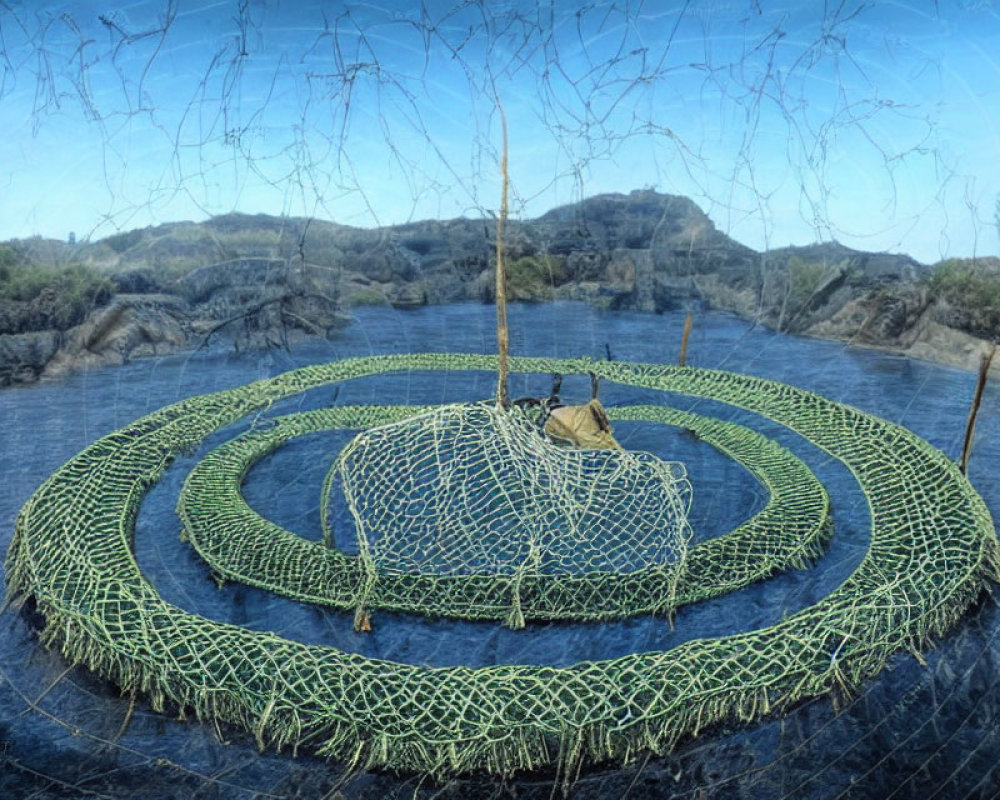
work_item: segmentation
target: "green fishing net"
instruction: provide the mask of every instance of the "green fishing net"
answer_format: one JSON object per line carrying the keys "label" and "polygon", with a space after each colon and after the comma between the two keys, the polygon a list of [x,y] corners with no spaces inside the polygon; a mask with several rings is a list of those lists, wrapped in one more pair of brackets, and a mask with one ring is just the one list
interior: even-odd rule
{"label": "green fishing net", "polygon": [[[870,549],[851,576],[822,600],[763,629],[683,642],[671,650],[643,652],[559,668],[529,664],[436,668],[391,662],[206,619],[166,603],[140,572],[131,549],[138,505],[175,456],[189,451],[214,431],[286,397],[329,383],[398,370],[496,370],[496,359],[476,355],[428,354],[363,358],[307,367],[239,388],[186,400],[152,413],[95,442],[50,476],[22,509],[6,559],[8,600],[34,599],[46,625],[43,637],[74,663],[84,663],[130,692],[148,694],[154,708],[193,711],[199,718],[242,726],[263,746],[306,747],[362,768],[413,769],[443,778],[467,769],[509,772],[557,763],[568,776],[582,759],[631,759],[643,751],[664,752],[716,721],[750,721],[820,693],[853,691],[899,651],[916,652],[954,623],[996,575],[1000,561],[992,520],[980,497],[944,454],[902,427],[792,386],[729,372],[639,364],[513,358],[510,369],[525,372],[595,372],[601,380],[731,403],[787,426],[847,466],[868,498],[871,514]],[[450,568],[434,551],[416,569],[373,576],[365,560],[304,539],[251,513],[239,496],[239,481],[254,460],[302,432],[333,428],[365,429],[406,421],[433,409],[380,406],[331,408],[287,416],[234,439],[203,458],[182,491],[180,515],[190,541],[220,575],[340,609],[361,606],[507,620],[514,608],[526,619],[593,618],[661,611],[720,593],[808,560],[829,530],[827,498],[797,472],[796,464],[734,426],[653,405],[608,409],[611,417],[685,426],[745,463],[773,494],[767,508],[726,535],[692,546],[665,584],[662,564],[634,558],[633,569],[591,569],[571,560],[567,571],[537,571],[518,580],[523,559],[490,574],[484,562],[468,573]],[[378,483],[380,457],[398,443],[382,443],[358,464]],[[672,580],[676,596],[662,600]],[[373,506],[365,525],[379,519]],[[633,542],[649,532],[632,531]]]}

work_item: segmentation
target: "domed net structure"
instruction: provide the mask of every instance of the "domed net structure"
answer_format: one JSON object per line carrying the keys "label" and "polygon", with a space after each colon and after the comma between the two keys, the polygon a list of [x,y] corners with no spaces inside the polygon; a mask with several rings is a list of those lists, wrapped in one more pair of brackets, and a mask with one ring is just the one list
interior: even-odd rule
{"label": "domed net structure", "polygon": [[[544,574],[620,573],[650,567],[661,569],[669,601],[682,567],[691,533],[687,518],[692,492],[683,464],[664,461],[648,453],[618,449],[588,450],[554,445],[530,414],[516,407],[505,409],[491,403],[449,405],[359,433],[338,455],[324,486],[324,526],[328,545],[334,538],[329,523],[334,499],[342,500],[352,520],[360,559],[374,582],[384,574],[486,575],[522,578]],[[516,604],[509,623],[520,628],[525,622]]]}

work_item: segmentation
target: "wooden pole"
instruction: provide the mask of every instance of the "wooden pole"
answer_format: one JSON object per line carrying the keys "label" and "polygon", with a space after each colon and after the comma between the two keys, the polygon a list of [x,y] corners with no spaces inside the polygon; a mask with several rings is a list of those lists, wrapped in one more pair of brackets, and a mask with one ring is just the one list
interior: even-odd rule
{"label": "wooden pole", "polygon": [[693,317],[691,313],[688,313],[685,320],[682,336],[681,347],[678,362],[679,366],[684,366],[686,362],[686,354],[689,337],[691,330],[693,321]]}
{"label": "wooden pole", "polygon": [[968,463],[974,436],[975,424],[988,376],[989,369],[997,348],[995,343],[989,351],[981,356],[980,367],[977,383],[967,422],[959,468],[963,475],[967,473]]}
{"label": "wooden pole", "polygon": [[504,233],[508,209],[508,143],[506,117],[498,97],[496,101],[500,116],[502,132],[502,143],[501,166],[502,188],[500,210],[496,228],[496,282],[495,286],[497,315],[498,369],[497,402],[502,409],[509,408],[508,379],[509,335],[507,321]]}

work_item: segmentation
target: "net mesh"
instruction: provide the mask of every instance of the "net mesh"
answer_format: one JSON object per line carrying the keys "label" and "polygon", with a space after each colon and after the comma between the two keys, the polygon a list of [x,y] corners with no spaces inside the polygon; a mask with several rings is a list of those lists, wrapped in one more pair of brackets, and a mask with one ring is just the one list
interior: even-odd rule
{"label": "net mesh", "polygon": [[362,560],[370,561],[377,572],[514,575],[607,571],[620,572],[658,564],[675,579],[685,555],[690,532],[687,516],[691,501],[691,486],[682,463],[663,461],[648,453],[619,450],[585,450],[555,446],[541,431],[536,421],[516,407],[506,410],[490,404],[445,406],[401,422],[373,428],[356,436],[336,459],[327,482],[326,510],[339,484],[354,524]]}

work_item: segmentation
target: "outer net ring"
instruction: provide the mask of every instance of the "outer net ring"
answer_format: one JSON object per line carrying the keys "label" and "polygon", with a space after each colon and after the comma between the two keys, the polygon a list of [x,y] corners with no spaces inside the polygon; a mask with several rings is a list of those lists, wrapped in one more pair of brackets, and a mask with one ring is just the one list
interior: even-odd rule
{"label": "outer net ring", "polygon": [[851,690],[881,670],[892,653],[917,649],[956,621],[997,573],[1000,562],[993,524],[985,504],[945,455],[909,431],[858,410],[777,382],[718,371],[650,365],[545,359],[513,359],[511,370],[567,373],[591,370],[607,381],[716,399],[752,411],[788,426],[844,463],[856,477],[871,506],[871,548],[852,576],[820,602],[768,628],[712,639],[691,640],[673,649],[559,668],[517,665],[476,668],[422,668],[311,646],[191,615],[165,602],[142,576],[130,548],[140,499],[175,456],[226,424],[289,395],[326,383],[395,370],[495,370],[495,358],[469,355],[429,354],[362,358],[303,368],[271,379],[170,405],[98,440],[50,476],[21,510],[7,559],[8,599],[34,598],[46,621],[44,641],[57,643],[69,662],[82,662],[127,690],[148,692],[155,710],[170,702],[204,717],[239,724],[254,734],[261,746],[304,745],[357,766],[414,769],[442,776],[476,768],[505,773],[555,762],[568,767],[584,757],[628,759],[643,750],[667,751],[682,737],[723,718],[751,719],[832,689]]}

